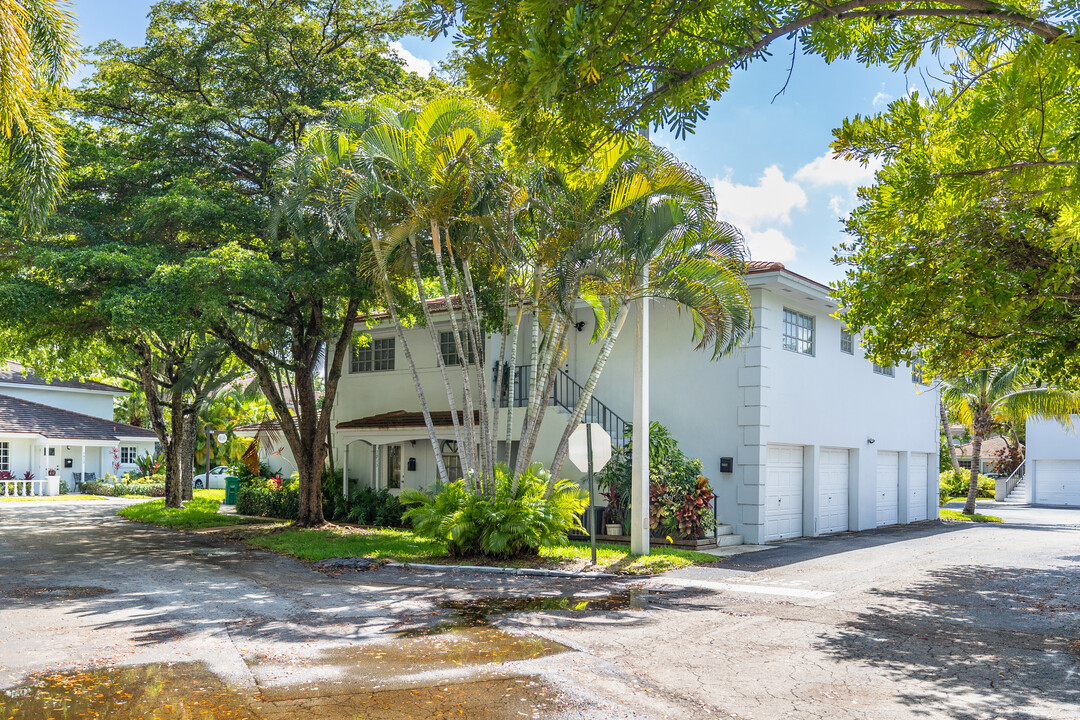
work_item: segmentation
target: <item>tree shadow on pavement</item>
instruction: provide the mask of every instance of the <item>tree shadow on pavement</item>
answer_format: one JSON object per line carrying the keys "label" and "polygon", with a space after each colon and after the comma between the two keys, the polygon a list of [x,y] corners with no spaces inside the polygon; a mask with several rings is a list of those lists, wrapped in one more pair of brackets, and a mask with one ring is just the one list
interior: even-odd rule
{"label": "tree shadow on pavement", "polygon": [[817,647],[838,660],[866,664],[896,677],[899,701],[911,707],[914,713],[965,720],[1004,717],[1014,720],[1073,716],[1080,705],[1080,658],[1076,641],[1080,634],[1080,564],[1067,561],[1062,567],[1045,569],[991,567],[953,568],[930,572],[929,576],[900,590],[874,591],[881,602],[821,637]]}

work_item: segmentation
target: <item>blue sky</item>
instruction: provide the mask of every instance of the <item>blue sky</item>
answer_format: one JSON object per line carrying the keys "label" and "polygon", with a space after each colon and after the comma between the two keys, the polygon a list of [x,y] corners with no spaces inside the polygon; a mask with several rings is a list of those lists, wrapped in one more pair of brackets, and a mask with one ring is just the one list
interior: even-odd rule
{"label": "blue sky", "polygon": [[[831,263],[832,248],[844,239],[840,218],[853,207],[856,187],[872,182],[872,170],[833,159],[829,150],[833,130],[845,117],[876,112],[889,100],[906,94],[910,83],[921,89],[921,81],[879,68],[868,69],[851,62],[827,66],[815,57],[797,56],[793,76],[784,95],[772,98],[784,84],[790,61],[790,46],[777,45],[773,59],[735,75],[731,90],[717,103],[695,133],[682,140],[658,132],[653,137],[714,182],[721,218],[738,226],[746,234],[754,260],[780,260],[794,270],[824,283],[838,279],[844,271]],[[150,0],[74,0],[83,44],[89,46],[113,37],[131,46],[144,39]],[[425,73],[451,50],[450,39],[404,38],[397,47],[408,67]]]}

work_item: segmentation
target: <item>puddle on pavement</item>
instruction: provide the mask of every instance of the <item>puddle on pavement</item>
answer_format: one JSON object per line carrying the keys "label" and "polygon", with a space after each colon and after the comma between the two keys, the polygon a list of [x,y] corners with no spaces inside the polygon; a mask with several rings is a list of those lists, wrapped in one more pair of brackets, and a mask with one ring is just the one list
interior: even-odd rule
{"label": "puddle on pavement", "polygon": [[395,690],[313,695],[301,691],[271,699],[256,693],[250,696],[229,688],[201,663],[177,663],[46,674],[12,690],[0,691],[0,716],[14,720],[49,720],[61,718],[107,718],[111,720],[205,720],[216,719],[283,720],[302,715],[333,720],[376,717],[382,720],[405,720],[458,717],[480,720],[517,720],[523,717],[549,717],[563,705],[553,688],[530,677],[515,677]]}
{"label": "puddle on pavement", "polygon": [[72,599],[80,599],[96,597],[114,592],[110,589],[98,587],[75,586],[37,587],[27,586],[14,588],[0,592],[0,597],[19,599],[34,599],[38,598],[67,600]]}
{"label": "puddle on pavement", "polygon": [[[545,611],[567,611],[575,613],[638,610],[646,609],[653,595],[644,589],[629,588],[620,592],[594,596],[493,597],[456,601],[444,601],[438,605],[442,608],[452,610],[459,616],[462,626],[481,626],[488,623],[491,616],[511,613]],[[438,631],[441,626],[436,626],[430,630]],[[420,630],[413,633],[422,633],[426,630]]]}

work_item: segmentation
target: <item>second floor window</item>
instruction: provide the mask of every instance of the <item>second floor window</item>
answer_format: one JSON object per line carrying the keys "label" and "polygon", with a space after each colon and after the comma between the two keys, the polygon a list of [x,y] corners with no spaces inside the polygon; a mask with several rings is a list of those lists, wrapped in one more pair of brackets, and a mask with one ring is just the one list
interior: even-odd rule
{"label": "second floor window", "polygon": [[840,333],[840,348],[841,352],[851,355],[854,355],[854,338],[851,332],[846,328],[842,326]]}
{"label": "second floor window", "polygon": [[807,355],[814,355],[814,317],[784,308],[783,331],[783,349]]}
{"label": "second floor window", "polygon": [[874,373],[889,377],[895,377],[895,367],[891,366],[885,366],[874,363],[873,366],[873,371]]}
{"label": "second floor window", "polygon": [[912,382],[921,385],[925,385],[922,370],[922,365],[920,361],[915,361],[911,366],[911,376]]}
{"label": "second floor window", "polygon": [[[451,330],[439,333],[440,341],[440,349],[444,364],[448,365],[457,365],[461,362],[457,350],[457,346],[454,341],[454,334]],[[475,363],[475,354],[472,346],[467,337],[466,332],[462,331],[459,334],[461,347],[467,351],[468,355],[468,363]]]}
{"label": "second floor window", "polygon": [[395,338],[390,338],[373,338],[367,346],[354,348],[349,372],[356,373],[395,370]]}

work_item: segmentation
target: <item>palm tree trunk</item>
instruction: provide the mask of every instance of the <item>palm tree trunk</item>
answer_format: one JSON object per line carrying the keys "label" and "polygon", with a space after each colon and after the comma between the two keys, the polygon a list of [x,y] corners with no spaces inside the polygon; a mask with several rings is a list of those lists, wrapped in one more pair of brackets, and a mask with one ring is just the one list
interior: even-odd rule
{"label": "palm tree trunk", "polygon": [[981,452],[983,437],[982,432],[976,431],[973,436],[972,447],[972,464],[970,475],[968,492],[965,504],[963,509],[963,513],[969,515],[974,514],[975,510],[978,490],[978,478],[980,473],[981,461]]}
{"label": "palm tree trunk", "polygon": [[954,472],[957,474],[961,474],[961,468],[958,461],[954,442],[950,424],[948,420],[944,399],[939,403],[941,422],[946,438],[946,442],[950,461]]}
{"label": "palm tree trunk", "polygon": [[514,390],[516,386],[517,356],[519,342],[520,326],[523,315],[523,306],[519,299],[517,306],[515,318],[511,331],[512,335],[509,365],[509,378],[510,386],[507,393],[508,399],[505,437],[506,459],[507,467],[512,465],[512,432],[515,404]]}
{"label": "palm tree trunk", "polygon": [[[463,314],[466,320],[467,345],[471,344],[474,348],[472,369],[476,374],[476,390],[478,397],[480,424],[480,449],[482,469],[480,477],[482,483],[494,478],[494,435],[490,415],[491,407],[486,376],[484,352],[485,348],[483,332],[468,258],[463,256],[461,261],[464,284],[458,279],[456,265],[453,265],[455,276],[459,286],[463,288]],[[469,368],[469,355],[463,358],[465,373]],[[450,249],[449,237],[446,245]]]}
{"label": "palm tree trunk", "polygon": [[616,311],[607,335],[595,360],[591,371],[558,446],[550,470],[552,479],[549,486],[549,491],[553,487],[567,453],[570,436],[584,417],[587,407],[591,400],[600,376],[610,356],[616,341],[628,315],[626,303],[620,303]]}
{"label": "palm tree trunk", "polygon": [[389,314],[408,364],[417,394],[419,403],[435,458],[439,479],[445,483],[449,482],[448,474],[440,452],[439,443],[415,362],[408,345],[393,298],[393,292],[390,286],[388,273],[384,259],[377,250],[376,254],[379,264],[378,277]]}
{"label": "palm tree trunk", "polygon": [[[418,251],[415,242],[411,242],[411,253],[418,297],[434,348],[437,364],[441,374],[447,398],[456,442],[460,447],[463,443],[462,429],[459,423],[456,400],[447,369],[441,350],[438,333],[433,320],[423,286],[423,278],[419,262]],[[449,310],[452,314],[452,306]]]}

